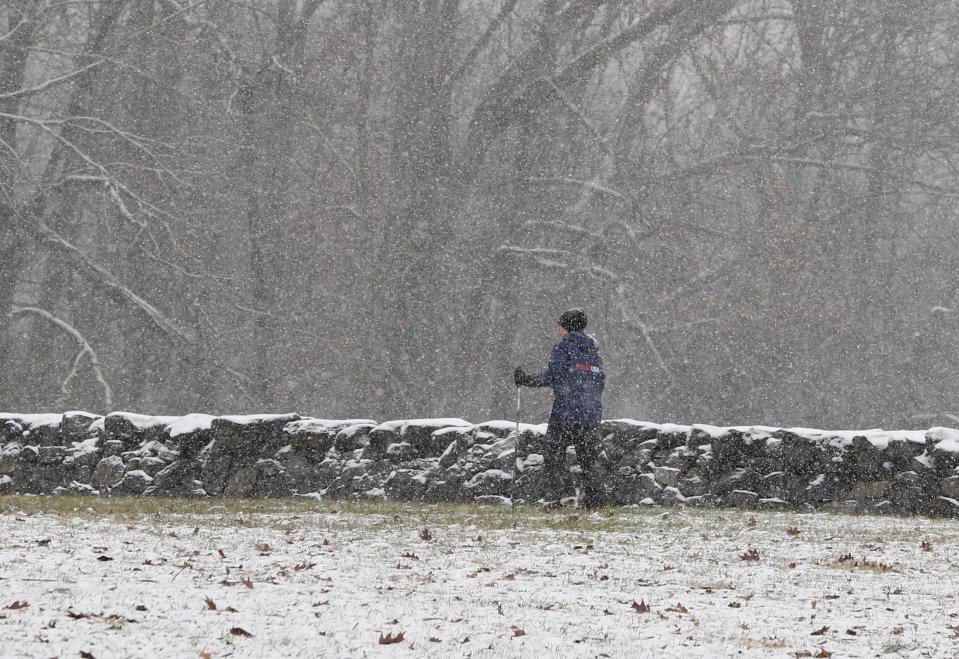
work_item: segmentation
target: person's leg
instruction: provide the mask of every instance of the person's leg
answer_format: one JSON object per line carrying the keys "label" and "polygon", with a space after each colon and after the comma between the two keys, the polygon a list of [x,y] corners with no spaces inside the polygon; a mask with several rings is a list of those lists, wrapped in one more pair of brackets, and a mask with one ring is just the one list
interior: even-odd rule
{"label": "person's leg", "polygon": [[563,495],[563,472],[567,442],[566,434],[563,428],[551,423],[547,430],[544,452],[544,466],[547,491],[547,500],[559,502]]}
{"label": "person's leg", "polygon": [[578,427],[575,432],[573,438],[578,461],[581,471],[581,497],[579,503],[582,507],[591,508],[603,506],[604,500],[602,485],[597,482],[593,469],[599,453],[599,433],[593,427]]}

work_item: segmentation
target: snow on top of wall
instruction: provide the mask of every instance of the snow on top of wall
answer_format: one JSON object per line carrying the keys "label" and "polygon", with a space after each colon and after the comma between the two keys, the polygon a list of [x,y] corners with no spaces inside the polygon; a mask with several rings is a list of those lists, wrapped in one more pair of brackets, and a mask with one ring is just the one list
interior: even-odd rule
{"label": "snow on top of wall", "polygon": [[938,427],[927,430],[927,436],[935,442],[935,449],[945,452],[959,453],[959,430],[949,428]]}
{"label": "snow on top of wall", "polygon": [[285,413],[283,414],[263,414],[241,415],[228,415],[216,417],[217,418],[235,424],[245,425],[271,421],[276,421],[286,419],[292,421],[297,419],[299,415],[292,413]]}
{"label": "snow on top of wall", "polygon": [[0,413],[0,421],[10,420],[18,423],[26,429],[48,426],[58,426],[61,422],[63,415],[58,413],[25,414],[9,413]]}
{"label": "snow on top of wall", "polygon": [[284,426],[283,431],[288,434],[311,433],[337,433],[345,429],[357,426],[375,426],[377,421],[369,419],[351,419],[339,420],[308,418],[302,419],[290,422]]}
{"label": "snow on top of wall", "polygon": [[194,413],[185,415],[181,417],[177,417],[165,426],[171,438],[199,431],[210,429],[212,422],[215,417],[211,415]]}
{"label": "snow on top of wall", "polygon": [[417,419],[388,421],[380,424],[371,430],[374,431],[397,432],[402,435],[409,426],[431,427],[438,429],[452,427],[471,427],[474,425],[460,418],[434,418],[430,419]]}

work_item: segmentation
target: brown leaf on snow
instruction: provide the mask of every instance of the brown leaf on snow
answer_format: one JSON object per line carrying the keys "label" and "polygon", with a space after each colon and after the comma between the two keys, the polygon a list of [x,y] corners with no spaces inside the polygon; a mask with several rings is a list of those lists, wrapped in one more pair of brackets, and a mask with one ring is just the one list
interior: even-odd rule
{"label": "brown leaf on snow", "polygon": [[756,526],[758,522],[757,523],[757,519],[753,516],[751,516],[748,520],[747,525],[752,528]]}
{"label": "brown leaf on snow", "polygon": [[793,652],[793,656],[798,657],[796,658],[812,657],[812,653],[808,651],[804,650],[800,651]]}
{"label": "brown leaf on snow", "polygon": [[749,549],[748,551],[740,555],[740,559],[744,561],[760,561],[760,555],[758,550],[754,549]]}
{"label": "brown leaf on snow", "polygon": [[391,633],[387,633],[386,635],[380,634],[379,636],[378,643],[384,645],[400,643],[404,640],[404,632],[400,631],[395,636]]}
{"label": "brown leaf on snow", "polygon": [[922,541],[920,545],[921,550],[927,552],[932,551],[932,546],[930,542],[926,541]]}
{"label": "brown leaf on snow", "polygon": [[219,549],[217,550],[220,557],[224,559],[227,557],[222,549]]}
{"label": "brown leaf on snow", "polygon": [[212,659],[213,655],[212,656],[212,652],[204,650],[199,653],[199,655],[200,659]]}
{"label": "brown leaf on snow", "polygon": [[111,557],[106,555],[101,555],[99,556],[98,556],[97,560],[103,562],[115,560]]}
{"label": "brown leaf on snow", "polygon": [[514,625],[510,627],[513,631],[513,637],[518,637],[525,636],[526,632],[522,629]]}
{"label": "brown leaf on snow", "polygon": [[23,609],[29,607],[29,603],[25,601],[16,600],[10,604],[3,608],[10,610],[18,610]]}
{"label": "brown leaf on snow", "polygon": [[670,612],[684,613],[688,613],[688,609],[681,604],[682,603],[677,603],[675,606],[665,609],[665,611]]}
{"label": "brown leaf on snow", "polygon": [[294,566],[294,571],[302,571],[311,569],[315,567],[316,563],[308,562],[304,562]]}
{"label": "brown leaf on snow", "polygon": [[823,627],[812,632],[811,635],[816,636],[820,636],[824,635],[828,632],[829,628],[829,627],[824,625]]}
{"label": "brown leaf on snow", "polygon": [[79,612],[75,612],[69,609],[68,608],[67,615],[68,617],[75,620],[80,619],[88,618],[91,616],[85,613]]}
{"label": "brown leaf on snow", "polygon": [[730,601],[727,606],[731,608],[741,608],[742,605],[739,602],[735,601]]}
{"label": "brown leaf on snow", "polygon": [[422,540],[427,541],[431,540],[433,537],[428,527],[423,527],[419,532],[419,536]]}
{"label": "brown leaf on snow", "polygon": [[430,637],[429,640],[430,642],[435,643],[439,643],[442,641],[438,638],[434,637]]}
{"label": "brown leaf on snow", "polygon": [[204,599],[206,606],[207,610],[217,610],[217,607],[213,599],[208,596],[205,596]]}
{"label": "brown leaf on snow", "polygon": [[253,583],[249,578],[245,577],[241,579],[241,581],[246,588],[251,589],[253,588]]}
{"label": "brown leaf on snow", "polygon": [[145,612],[148,610],[146,606],[141,604],[142,605],[137,605],[133,608],[137,611],[141,612]]}
{"label": "brown leaf on snow", "polygon": [[816,658],[819,659],[826,659],[832,656],[832,653],[822,648],[821,648],[819,652],[813,656]]}
{"label": "brown leaf on snow", "polygon": [[80,651],[79,654],[82,659],[95,659],[95,657],[91,652],[85,651]]}
{"label": "brown leaf on snow", "polygon": [[789,527],[786,531],[787,535],[793,537],[797,536],[801,533],[799,529],[795,527]]}
{"label": "brown leaf on snow", "polygon": [[904,628],[901,626],[897,626],[891,630],[891,634],[896,635],[902,635],[904,632]]}
{"label": "brown leaf on snow", "polygon": [[272,550],[271,546],[267,543],[256,543],[255,547],[257,551],[261,553],[261,555],[265,555],[269,554]]}
{"label": "brown leaf on snow", "polygon": [[252,637],[253,635],[244,629],[240,627],[234,627],[229,630],[229,632],[231,635],[243,637]]}
{"label": "brown leaf on snow", "polygon": [[48,539],[40,539],[42,540],[37,540],[37,545],[43,547],[48,546],[52,540]]}
{"label": "brown leaf on snow", "polygon": [[644,600],[641,600],[638,604],[635,600],[631,606],[637,613],[641,614],[650,613],[650,607],[646,604]]}

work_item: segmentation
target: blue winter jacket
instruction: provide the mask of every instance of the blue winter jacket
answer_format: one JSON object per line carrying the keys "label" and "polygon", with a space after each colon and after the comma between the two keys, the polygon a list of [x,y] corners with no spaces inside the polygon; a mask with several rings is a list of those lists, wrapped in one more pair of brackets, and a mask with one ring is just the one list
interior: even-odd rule
{"label": "blue winter jacket", "polygon": [[557,425],[597,426],[603,417],[601,397],[604,389],[605,375],[597,341],[591,336],[581,332],[569,332],[563,340],[553,347],[549,359],[548,369],[544,372],[527,375],[526,387],[553,387],[554,399],[549,422]]}

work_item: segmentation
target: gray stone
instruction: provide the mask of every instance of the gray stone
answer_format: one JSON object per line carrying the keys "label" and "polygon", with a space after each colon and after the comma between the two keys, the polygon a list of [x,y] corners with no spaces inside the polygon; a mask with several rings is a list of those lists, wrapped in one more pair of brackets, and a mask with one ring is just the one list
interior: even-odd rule
{"label": "gray stone", "polygon": [[153,484],[153,478],[143,470],[133,470],[125,473],[120,481],[113,489],[114,492],[125,494],[141,495],[149,487]]}
{"label": "gray stone", "polygon": [[123,478],[125,470],[125,466],[122,460],[119,456],[109,456],[100,460],[97,464],[92,477],[91,483],[94,487],[111,486],[115,485]]}
{"label": "gray stone", "polygon": [[415,459],[419,454],[410,443],[404,441],[391,444],[387,447],[385,457],[392,462],[397,463]]}
{"label": "gray stone", "polygon": [[23,425],[13,419],[0,419],[0,443],[4,443],[12,441],[17,441],[22,439],[24,430]]}
{"label": "gray stone", "polygon": [[429,485],[428,477],[423,473],[405,469],[393,470],[382,485],[387,498],[394,500],[414,501],[423,500]]}
{"label": "gray stone", "polygon": [[157,473],[154,477],[154,484],[160,494],[185,496],[195,489],[195,482],[200,476],[202,469],[201,463],[197,459],[184,458],[170,464]]}
{"label": "gray stone", "polygon": [[62,446],[40,446],[38,450],[39,451],[38,462],[42,465],[46,465],[61,464],[67,456],[67,449]]}
{"label": "gray stone", "polygon": [[660,503],[665,506],[675,506],[684,505],[686,501],[686,497],[675,487],[664,487],[660,500]]}
{"label": "gray stone", "polygon": [[942,496],[953,499],[959,500],[959,475],[952,475],[954,476],[949,476],[940,480],[940,489]]}
{"label": "gray stone", "polygon": [[661,466],[653,468],[653,472],[656,482],[664,486],[675,486],[678,484],[681,473],[679,469],[666,466]]}
{"label": "gray stone", "polygon": [[758,493],[746,490],[734,490],[723,497],[723,505],[738,507],[755,507],[759,499]]}
{"label": "gray stone", "polygon": [[18,470],[22,448],[20,444],[16,442],[8,442],[0,448],[0,473],[12,473]]}
{"label": "gray stone", "polygon": [[512,475],[502,470],[494,469],[490,469],[477,474],[466,483],[464,487],[469,496],[473,497],[485,495],[511,496]]}
{"label": "gray stone", "polygon": [[350,426],[338,432],[334,440],[334,448],[340,453],[347,453],[355,450],[364,448],[369,444],[370,440],[369,431],[377,425],[364,423]]}
{"label": "gray stone", "polygon": [[90,430],[90,425],[103,417],[80,411],[71,411],[63,414],[58,429],[58,435],[61,443],[66,445],[88,439],[97,435],[95,431]]}
{"label": "gray stone", "polygon": [[114,440],[108,439],[102,442],[102,451],[104,457],[115,456],[120,456],[124,449],[124,445],[122,441],[113,439]]}

